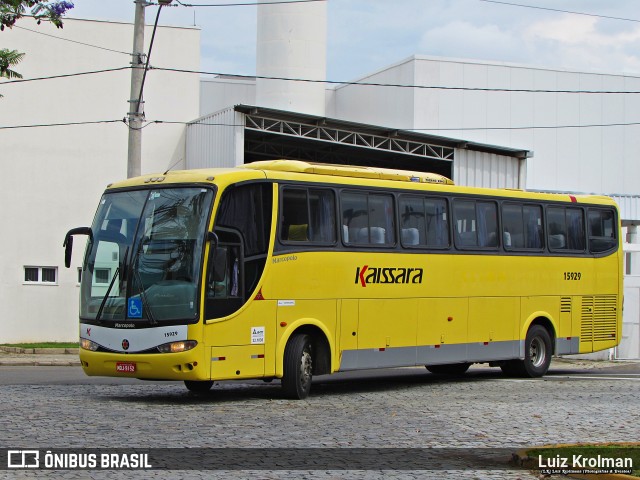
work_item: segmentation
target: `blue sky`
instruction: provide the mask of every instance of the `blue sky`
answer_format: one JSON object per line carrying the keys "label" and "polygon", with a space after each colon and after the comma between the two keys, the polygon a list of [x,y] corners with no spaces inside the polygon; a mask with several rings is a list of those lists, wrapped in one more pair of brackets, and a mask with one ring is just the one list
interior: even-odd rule
{"label": "blue sky", "polygon": [[[329,80],[352,80],[398,61],[414,54],[473,59],[599,72],[640,74],[640,11],[637,0],[514,0],[513,3],[637,20],[625,21],[515,6],[480,0],[327,0],[328,25],[327,74]],[[196,25],[201,28],[202,48],[201,69],[208,71],[250,75],[255,73],[256,33],[256,6],[194,7],[173,6],[162,10],[160,23],[166,25]],[[70,13],[70,17],[125,21],[133,21],[134,7],[133,0],[75,0],[76,7]],[[157,7],[149,6],[146,13],[147,24],[154,21]],[[236,0],[192,0],[188,3],[232,3]],[[252,0],[237,0],[238,4]]]}

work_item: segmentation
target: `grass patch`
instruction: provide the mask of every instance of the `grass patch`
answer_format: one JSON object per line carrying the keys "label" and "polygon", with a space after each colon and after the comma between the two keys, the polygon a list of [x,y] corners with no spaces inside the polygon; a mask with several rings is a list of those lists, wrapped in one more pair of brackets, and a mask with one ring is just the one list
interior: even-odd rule
{"label": "grass patch", "polygon": [[0,344],[0,346],[23,348],[78,348],[80,344],[71,342],[40,342],[36,343],[23,343],[7,344],[9,343]]}
{"label": "grass patch", "polygon": [[[630,459],[632,470],[630,474],[635,477],[640,477],[640,443],[613,443],[612,444],[574,445],[563,445],[535,448],[527,450],[527,467],[538,470],[558,470],[562,469],[577,470],[583,469],[588,470],[617,469],[629,468],[629,462],[624,459]],[[562,464],[562,459],[566,459],[566,465]]]}

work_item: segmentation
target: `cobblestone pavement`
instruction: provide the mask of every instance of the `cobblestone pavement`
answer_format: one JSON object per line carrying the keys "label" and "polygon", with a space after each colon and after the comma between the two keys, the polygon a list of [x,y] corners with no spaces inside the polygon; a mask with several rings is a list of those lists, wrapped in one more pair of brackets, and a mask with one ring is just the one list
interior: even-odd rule
{"label": "cobblestone pavement", "polygon": [[[314,384],[310,398],[304,401],[283,400],[278,383],[222,383],[205,395],[194,395],[177,383],[148,383],[117,385],[2,385],[2,414],[0,418],[0,446],[7,448],[129,448],[193,447],[282,448],[390,448],[459,448],[471,451],[482,448],[519,448],[554,443],[639,441],[640,435],[640,377],[602,379],[553,377],[533,380],[506,379],[498,375],[471,376],[463,380],[441,379],[421,371],[417,374],[398,377],[378,377]],[[291,478],[332,479],[433,478],[532,479],[538,476],[523,470],[479,470],[470,471],[280,471],[60,471],[38,471],[0,472],[2,479],[45,477],[62,478],[244,478],[267,479]],[[576,366],[563,364],[563,373]]]}

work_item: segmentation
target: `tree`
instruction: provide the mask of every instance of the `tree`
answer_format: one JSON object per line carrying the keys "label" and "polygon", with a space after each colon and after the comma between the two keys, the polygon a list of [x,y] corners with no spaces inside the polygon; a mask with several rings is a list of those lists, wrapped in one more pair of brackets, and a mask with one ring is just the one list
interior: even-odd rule
{"label": "tree", "polygon": [[[63,28],[62,16],[69,10],[74,7],[72,2],[64,0],[48,1],[50,0],[0,0],[0,31],[4,31],[5,27],[10,28],[15,24],[17,20],[27,14],[27,9],[39,25],[43,20],[52,22],[57,28]],[[24,53],[20,53],[16,50],[0,49],[0,78],[4,77],[9,78],[21,78],[20,74],[9,68],[20,62],[24,58]]]}
{"label": "tree", "polygon": [[30,13],[39,25],[43,19],[50,21],[58,28],[63,28],[62,16],[70,9],[74,7],[72,2],[64,0],[48,1],[50,0],[0,0],[0,30],[3,31],[5,27],[11,28],[15,22],[26,14],[27,9],[30,9]]}

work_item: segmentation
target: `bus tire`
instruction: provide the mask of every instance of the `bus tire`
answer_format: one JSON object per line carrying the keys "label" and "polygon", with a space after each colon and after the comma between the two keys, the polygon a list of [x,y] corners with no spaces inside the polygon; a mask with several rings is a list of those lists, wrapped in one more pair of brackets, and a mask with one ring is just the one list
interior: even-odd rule
{"label": "bus tire", "polygon": [[185,380],[184,383],[186,387],[189,391],[199,393],[203,393],[208,391],[212,388],[214,381],[193,381]]}
{"label": "bus tire", "polygon": [[469,363],[457,363],[455,364],[427,365],[426,364],[426,369],[430,372],[434,374],[443,375],[463,375],[469,368],[471,364]]}
{"label": "bus tire", "polygon": [[312,381],[312,348],[309,335],[303,334],[294,334],[287,343],[284,355],[284,366],[283,377],[281,382],[284,393],[287,398],[296,399],[304,399],[309,395]]}
{"label": "bus tire", "polygon": [[515,376],[533,378],[541,377],[547,373],[550,365],[552,354],[552,347],[551,338],[547,329],[540,325],[533,325],[527,333],[525,341],[525,359],[508,361],[500,367],[507,376]]}

